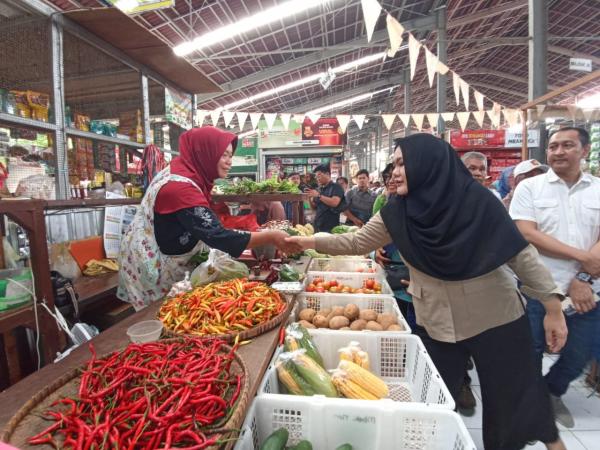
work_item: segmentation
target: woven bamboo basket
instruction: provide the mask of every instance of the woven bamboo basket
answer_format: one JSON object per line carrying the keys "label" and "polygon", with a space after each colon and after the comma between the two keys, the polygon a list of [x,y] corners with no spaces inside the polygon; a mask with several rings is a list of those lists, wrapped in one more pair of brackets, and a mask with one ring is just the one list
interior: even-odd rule
{"label": "woven bamboo basket", "polygon": [[[24,404],[10,420],[0,434],[0,441],[4,442],[23,450],[33,449],[40,450],[54,448],[49,445],[29,445],[27,440],[52,424],[41,416],[49,409],[58,410],[59,406],[51,407],[52,403],[60,398],[77,396],[82,368],[77,368],[71,370],[36,394]],[[221,439],[236,439],[244,419],[249,399],[248,371],[244,361],[234,352],[234,362],[232,366],[234,374],[243,374],[240,393],[232,413],[227,419],[225,423],[216,424],[206,428],[205,435],[210,436],[219,435]],[[233,441],[223,447],[227,448],[233,448]],[[222,351],[227,352],[232,349],[226,345]],[[168,339],[164,341],[176,341],[180,339]],[[208,447],[216,449],[218,447]]]}

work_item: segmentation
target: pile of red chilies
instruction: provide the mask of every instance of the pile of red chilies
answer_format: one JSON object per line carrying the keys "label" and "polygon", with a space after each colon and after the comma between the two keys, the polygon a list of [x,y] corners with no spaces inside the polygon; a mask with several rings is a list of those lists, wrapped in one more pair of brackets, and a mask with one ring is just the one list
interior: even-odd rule
{"label": "pile of red chilies", "polygon": [[98,360],[91,344],[92,358],[83,372],[77,398],[62,398],[52,405],[66,405],[46,414],[54,424],[29,440],[29,444],[49,444],[56,447],[80,449],[163,449],[176,448],[201,449],[222,443],[216,429],[225,424],[240,393],[242,374],[232,374],[231,367],[236,347],[230,352],[224,352],[222,340],[187,339],[179,342],[155,342],[144,344],[130,344],[123,352],[117,352]]}

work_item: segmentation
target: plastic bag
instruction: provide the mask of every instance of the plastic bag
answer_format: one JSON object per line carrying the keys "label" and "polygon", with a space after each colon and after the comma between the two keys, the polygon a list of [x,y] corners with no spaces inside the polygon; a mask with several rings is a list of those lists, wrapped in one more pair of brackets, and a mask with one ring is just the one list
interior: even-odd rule
{"label": "plastic bag", "polygon": [[55,200],[55,182],[53,178],[47,175],[32,175],[20,180],[16,189],[15,194],[18,197],[26,197],[34,199],[47,200]]}
{"label": "plastic bag", "polygon": [[80,277],[82,273],[77,263],[71,254],[68,247],[68,243],[59,243],[51,246],[50,253],[50,264],[51,270],[58,272],[63,276],[74,281]]}
{"label": "plastic bag", "polygon": [[211,249],[207,261],[198,266],[192,273],[190,280],[193,287],[195,287],[217,281],[225,281],[237,278],[241,278],[249,276],[249,268],[243,263],[235,260],[228,254],[216,249]]}

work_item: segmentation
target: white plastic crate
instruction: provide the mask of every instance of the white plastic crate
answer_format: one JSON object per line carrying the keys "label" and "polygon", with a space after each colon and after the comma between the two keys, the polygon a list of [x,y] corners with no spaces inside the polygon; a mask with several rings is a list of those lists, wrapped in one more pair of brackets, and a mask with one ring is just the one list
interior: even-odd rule
{"label": "white plastic crate", "polygon": [[[367,280],[373,280],[380,284],[381,284],[381,294],[388,295],[393,295],[393,292],[389,286],[389,285],[384,277],[375,273],[359,273],[337,272],[308,272],[306,276],[306,282],[305,286],[311,283],[317,277],[322,279],[326,282],[334,280],[338,281],[341,284],[354,288],[363,288]],[[355,294],[345,294],[348,295],[357,295]],[[378,294],[370,294],[373,295],[380,295]]]}
{"label": "white plastic crate", "polygon": [[[385,274],[381,266],[371,259],[329,258],[313,258],[310,263],[307,272],[329,272],[368,273],[367,270],[375,270],[371,272],[385,277]],[[358,272],[360,268],[365,272]]]}
{"label": "white plastic crate", "polygon": [[[387,384],[390,392],[389,398],[394,402],[426,403],[437,408],[453,410],[456,404],[428,354],[420,338],[413,335],[384,332],[375,332],[347,331],[339,333],[316,334],[309,330],[313,340],[322,357],[327,371],[336,368],[339,362],[338,350],[352,341],[357,341],[363,350],[369,354],[371,370]],[[281,392],[276,370],[274,363],[284,347],[278,347],[262,381],[258,391],[260,395],[283,396],[297,399],[302,398],[308,399],[313,398],[285,394]],[[373,402],[373,400],[363,400],[345,399],[346,402],[360,404]],[[387,399],[374,402],[386,402]]]}
{"label": "white plastic crate", "polygon": [[[369,294],[330,294],[312,293],[304,292],[296,296],[296,303],[293,313],[291,317],[292,321],[299,321],[298,315],[301,310],[305,308],[311,308],[317,311],[317,312],[324,308],[330,308],[334,306],[345,306],[352,303],[357,305],[361,309],[370,309],[374,310],[378,313],[391,313],[397,316],[399,324],[405,329],[402,331],[388,332],[385,333],[411,333],[411,329],[401,312],[394,297],[390,295]],[[345,333],[347,330],[342,331],[325,329],[310,329],[311,333],[319,334],[324,333]]]}
{"label": "white plastic crate", "polygon": [[351,444],[354,450],[473,450],[477,448],[461,419],[455,412],[431,408],[426,405],[410,404],[394,404],[390,402],[372,402],[354,406],[342,399],[308,398],[300,401],[296,398],[280,397],[256,397],[249,410],[242,428],[242,432],[234,450],[259,450],[261,445],[272,432],[282,427],[289,431],[288,445],[294,445],[305,438],[311,442],[315,450],[332,450],[345,443]]}

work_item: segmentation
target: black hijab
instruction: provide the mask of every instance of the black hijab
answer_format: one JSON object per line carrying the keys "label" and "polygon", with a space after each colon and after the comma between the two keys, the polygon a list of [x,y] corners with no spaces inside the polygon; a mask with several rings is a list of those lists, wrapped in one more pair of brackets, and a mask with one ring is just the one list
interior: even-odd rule
{"label": "black hijab", "polygon": [[416,134],[397,140],[402,152],[408,188],[408,195],[392,197],[381,211],[383,220],[403,258],[418,270],[436,278],[449,281],[464,280],[483,275],[501,266],[529,245],[516,227],[500,201],[486,188],[475,181],[454,150],[448,143],[429,134]]}

